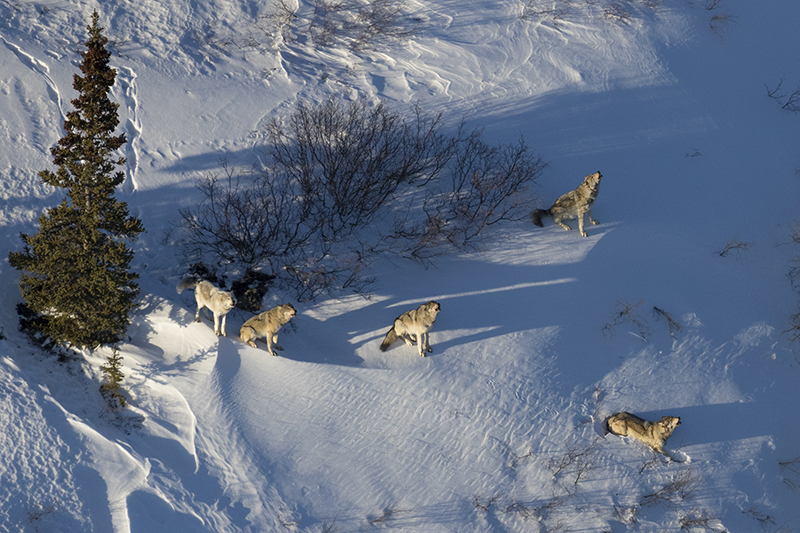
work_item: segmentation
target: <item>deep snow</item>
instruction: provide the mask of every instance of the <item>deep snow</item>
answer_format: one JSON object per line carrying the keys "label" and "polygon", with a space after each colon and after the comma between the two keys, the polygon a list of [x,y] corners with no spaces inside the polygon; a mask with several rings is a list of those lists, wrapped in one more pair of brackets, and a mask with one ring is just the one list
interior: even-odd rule
{"label": "deep snow", "polygon": [[[799,86],[798,2],[723,0],[721,9],[737,17],[719,36],[710,30],[704,2],[670,0],[654,10],[632,2],[634,19],[624,24],[602,18],[602,5],[572,3],[567,19],[520,18],[520,3],[472,0],[407,3],[419,27],[413,38],[385,43],[365,54],[275,43],[257,29],[266,5],[235,0],[95,3],[59,0],[0,4],[0,182],[0,281],[6,289],[0,310],[0,503],[0,530],[53,532],[336,531],[677,531],[694,517],[697,531],[787,531],[799,528],[800,434],[798,427],[798,358],[783,332],[798,303],[786,275],[797,252],[788,235],[796,218],[799,119],[767,97],[765,85]],[[486,252],[442,258],[430,268],[390,257],[373,267],[378,281],[370,299],[350,296],[303,304],[284,294],[267,294],[265,307],[291,300],[300,313],[281,333],[280,358],[242,344],[234,333],[250,315],[237,310],[229,318],[227,339],[214,336],[209,322],[193,323],[194,298],[174,291],[187,266],[165,236],[179,208],[197,203],[196,178],[219,169],[220,156],[245,167],[255,161],[259,124],[303,99],[320,102],[332,94],[379,96],[400,109],[412,102],[484,130],[488,141],[514,141],[521,135],[549,164],[535,191],[545,205],[598,169],[604,176],[588,239],[553,225],[507,224]],[[107,411],[98,390],[104,349],[65,363],[36,350],[17,329],[18,273],[4,259],[61,193],[39,183],[37,172],[52,165],[48,150],[59,138],[89,14],[96,6],[114,46],[121,128],[129,137],[127,179],[119,193],[149,230],[136,244],[135,268],[141,275],[142,303],[121,349],[130,408],[120,414]],[[668,446],[682,462],[659,460],[635,441],[604,434],[603,419],[622,409],[653,419],[669,414],[683,419]],[[431,335],[434,353],[424,359],[403,345],[382,353],[376,348],[395,316],[432,298],[443,306]],[[690,493],[661,505],[643,505],[644,498],[677,479],[689,480]],[[664,309],[681,327],[673,335],[652,308]],[[614,323],[615,313],[627,304],[639,322]],[[718,252],[735,239],[750,247],[722,258]]]}

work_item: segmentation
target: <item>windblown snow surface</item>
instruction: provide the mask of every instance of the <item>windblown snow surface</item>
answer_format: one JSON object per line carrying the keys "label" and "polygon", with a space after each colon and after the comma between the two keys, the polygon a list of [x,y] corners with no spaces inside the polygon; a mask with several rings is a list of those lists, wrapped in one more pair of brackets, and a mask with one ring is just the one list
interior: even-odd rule
{"label": "windblown snow surface", "polygon": [[[263,28],[272,4],[243,0],[37,1],[0,1],[0,279],[4,295],[0,309],[0,530],[50,532],[347,532],[385,530],[414,532],[673,531],[787,532],[800,527],[799,359],[785,332],[799,300],[786,276],[799,252],[789,236],[797,218],[800,118],[766,95],[784,78],[787,92],[800,85],[800,4],[796,0],[703,2],[684,0],[618,3],[629,11],[627,21],[604,16],[610,2],[539,2],[484,0],[411,0],[405,5],[413,36],[382,41],[358,55],[340,47],[314,49],[303,37],[284,44]],[[534,191],[543,207],[599,169],[604,176],[587,239],[547,222],[543,230],[523,221],[497,230],[486,252],[445,257],[429,267],[391,257],[375,266],[372,298],[349,296],[302,304],[288,294],[268,293],[263,305],[292,302],[299,314],[282,332],[279,358],[242,344],[235,333],[250,315],[237,310],[228,317],[228,338],[214,336],[209,322],[194,323],[194,297],[174,291],[187,266],[165,236],[183,208],[198,203],[197,178],[220,170],[220,158],[237,167],[257,161],[260,126],[266,118],[289,114],[297,101],[320,102],[332,95],[347,100],[362,94],[403,110],[413,103],[455,125],[463,118],[490,142],[525,140],[548,164]],[[130,407],[121,413],[108,412],[98,390],[107,348],[65,362],[38,350],[17,330],[18,272],[8,265],[8,251],[21,250],[20,232],[33,233],[41,210],[59,203],[63,193],[40,183],[37,172],[53,167],[49,149],[60,138],[91,10],[95,8],[109,37],[118,74],[112,97],[120,104],[120,129],[128,136],[126,180],[118,193],[148,230],[134,245],[142,299],[121,352]],[[431,335],[433,353],[423,359],[403,344],[381,354],[377,345],[397,315],[433,298],[443,307]],[[683,421],[669,441],[675,461],[655,456],[638,441],[605,433],[604,418],[623,409],[652,420],[671,414]]]}

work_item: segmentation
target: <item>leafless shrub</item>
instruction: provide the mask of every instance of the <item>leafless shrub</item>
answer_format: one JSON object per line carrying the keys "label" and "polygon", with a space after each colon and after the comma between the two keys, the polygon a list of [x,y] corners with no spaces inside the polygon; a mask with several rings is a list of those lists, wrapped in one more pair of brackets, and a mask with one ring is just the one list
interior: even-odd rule
{"label": "leafless shrub", "polygon": [[614,0],[610,1],[602,0],[519,0],[520,12],[519,18],[523,20],[536,19],[550,19],[556,27],[571,17],[587,16],[591,17],[598,16],[614,22],[628,22],[632,20],[639,6],[655,10],[663,4],[663,0]]}
{"label": "leafless shrub", "polygon": [[505,508],[505,514],[515,514],[519,516],[524,519],[534,518],[538,518],[539,516],[536,510],[520,502],[514,502]]}
{"label": "leafless shrub", "polygon": [[533,155],[522,139],[513,145],[490,145],[482,140],[480,129],[469,132],[462,126],[454,136],[453,153],[441,178],[426,184],[422,210],[425,214],[424,218],[415,220],[397,220],[394,233],[409,243],[403,250],[412,257],[425,260],[451,249],[462,250],[473,250],[481,248],[486,230],[502,221],[519,220],[526,217],[533,204],[528,185],[546,168],[541,159]]}
{"label": "leafless shrub", "polygon": [[693,151],[694,152],[688,152],[685,154],[686,158],[691,158],[698,157],[702,156],[702,154],[699,150],[695,148]]}
{"label": "leafless shrub", "polygon": [[517,467],[521,462],[531,459],[534,455],[532,450],[528,450],[525,454],[519,454],[514,451],[507,443],[498,440],[498,443],[502,446],[509,458],[507,465],[508,468],[513,469]]}
{"label": "leafless shrub", "polygon": [[[790,342],[794,343],[800,339],[800,308],[797,313],[793,314],[789,318],[790,327],[781,334],[787,334]],[[792,287],[796,292],[800,292],[800,258],[796,257],[792,260],[793,265],[789,269],[787,274]],[[791,232],[790,237],[793,243],[800,244],[800,223],[794,223],[790,228]]]}
{"label": "leafless shrub", "polygon": [[[564,532],[569,531],[567,521],[556,514],[577,492],[577,488],[566,486],[562,494],[557,495],[554,493],[552,497],[539,505],[533,503],[507,499],[500,493],[488,498],[477,496],[472,500],[473,507],[487,514],[493,507],[499,512],[511,515],[515,515],[523,519],[535,519],[543,529],[540,531],[557,532]],[[503,498],[507,501],[502,502]]]}
{"label": "leafless shrub", "polygon": [[787,89],[783,89],[783,85],[786,80],[784,75],[774,88],[771,88],[765,84],[765,87],[767,91],[767,96],[780,104],[782,109],[789,111],[796,114],[800,112],[800,86],[798,86],[791,92]]}
{"label": "leafless shrub", "polygon": [[626,23],[631,20],[632,16],[626,4],[618,1],[614,1],[606,4],[603,7],[603,14],[604,18],[617,22]]}
{"label": "leafless shrub", "polygon": [[265,143],[263,165],[248,171],[234,171],[223,164],[224,175],[204,176],[197,186],[203,198],[197,207],[180,210],[182,219],[177,223],[188,259],[195,261],[210,253],[221,263],[274,276],[277,285],[294,290],[299,300],[312,299],[324,292],[364,292],[372,280],[363,274],[372,259],[388,251],[426,261],[453,249],[466,250],[480,248],[491,225],[526,216],[529,187],[545,166],[522,141],[512,146],[489,146],[480,139],[481,130],[467,131],[463,126],[452,135],[440,134],[441,114],[429,118],[416,106],[408,120],[382,103],[372,104],[364,98],[348,103],[332,99],[320,105],[300,103],[291,117],[269,120],[260,134]]}
{"label": "leafless shrub", "polygon": [[733,254],[738,259],[740,255],[749,251],[752,246],[752,242],[746,242],[741,240],[737,237],[735,237],[727,242],[725,246],[722,250],[714,252],[714,255],[718,255],[720,257],[726,257]]}
{"label": "leafless shrub", "polygon": [[338,515],[332,519],[330,523],[328,522],[328,518],[324,519],[321,526],[321,533],[337,533],[342,530],[336,523],[338,519]]}
{"label": "leafless shrub", "polygon": [[759,522],[760,527],[764,533],[791,533],[793,529],[784,526],[778,527],[776,521],[776,517],[761,512],[755,505],[750,508],[742,512]]}
{"label": "leafless shrub", "polygon": [[57,509],[59,502],[55,501],[46,505],[37,504],[27,510],[28,520],[28,525],[33,525],[47,516],[53,514]]}
{"label": "leafless shrub", "polygon": [[398,509],[394,504],[384,509],[381,513],[370,519],[368,519],[368,523],[372,525],[377,525],[386,523],[397,517],[398,514],[409,512],[409,509]]}
{"label": "leafless shrub", "polygon": [[799,456],[792,459],[784,461],[779,461],[779,465],[781,469],[788,470],[796,474],[800,475],[800,456]]}
{"label": "leafless shrub", "polygon": [[623,506],[619,506],[615,504],[613,506],[615,518],[620,522],[627,525],[631,525],[637,522],[637,516],[639,509],[638,505]]}
{"label": "leafless shrub", "polygon": [[693,509],[680,517],[679,522],[681,530],[690,531],[700,529],[707,531],[726,533],[726,529],[722,527],[718,519],[712,516],[705,510]]}
{"label": "leafless shrub", "polygon": [[560,458],[551,460],[548,464],[548,467],[551,471],[555,479],[561,474],[571,473],[574,477],[572,484],[577,485],[580,481],[585,480],[593,469],[598,440],[600,438],[596,438],[587,446],[582,446],[575,443],[565,443],[568,452]]}
{"label": "leafless shrub", "polygon": [[671,338],[675,339],[677,338],[677,334],[681,332],[682,328],[681,324],[676,320],[668,313],[658,307],[654,306],[653,309],[653,313],[657,320],[664,319],[667,325],[669,332]]}
{"label": "leafless shrub", "polygon": [[713,32],[722,39],[724,31],[725,31],[730,23],[735,21],[737,18],[726,11],[719,11],[722,7],[723,0],[705,0],[705,10],[712,14],[709,19],[709,26],[712,32]]}
{"label": "leafless shrub", "polygon": [[800,487],[796,479],[793,479],[794,476],[800,476],[800,456],[793,459],[778,462],[781,472],[788,472],[790,477],[784,477],[784,483],[793,490],[798,490]]}
{"label": "leafless shrub", "polygon": [[653,493],[643,496],[639,502],[641,506],[655,505],[658,506],[677,507],[677,505],[693,495],[693,493],[701,486],[701,480],[691,469],[687,468],[678,472],[672,480],[657,490]]}
{"label": "leafless shrub", "polygon": [[650,450],[651,455],[649,459],[644,462],[642,467],[639,472],[641,475],[646,470],[656,465],[664,465],[670,463],[670,459],[664,455],[658,453],[653,450]]}
{"label": "leafless shrub", "polygon": [[545,7],[540,0],[528,0],[519,2],[521,7],[520,20],[528,20],[533,18],[540,19],[551,19],[556,27],[561,22],[569,17],[573,13],[567,5],[556,3],[551,4],[549,1]]}
{"label": "leafless shrub", "polygon": [[406,15],[406,0],[314,0],[308,8],[301,2],[296,9],[284,0],[277,0],[274,12],[264,18],[266,30],[271,22],[279,28],[283,41],[289,43],[299,42],[307,36],[315,48],[320,48],[343,45],[355,52],[371,49],[379,42],[386,39],[400,39],[412,36],[417,30],[417,24],[408,22]]}
{"label": "leafless shrub", "polygon": [[789,318],[790,327],[782,332],[782,335],[786,334],[788,339],[791,343],[795,343],[800,340],[800,308],[798,312],[793,314]]}
{"label": "leafless shrub", "polygon": [[473,499],[472,503],[475,508],[484,512],[487,514],[491,507],[495,505],[500,498],[502,498],[503,494],[499,493],[489,498],[483,498],[480,496],[476,495]]}
{"label": "leafless shrub", "polygon": [[621,299],[616,302],[614,311],[611,316],[611,321],[603,327],[603,336],[613,337],[614,330],[618,325],[628,324],[632,325],[637,331],[639,336],[643,341],[647,342],[652,333],[652,329],[648,326],[647,320],[641,317],[639,313],[639,307],[643,302],[641,299],[637,304],[623,299]]}
{"label": "leafless shrub", "polygon": [[726,12],[724,13],[717,13],[712,15],[709,20],[709,27],[716,35],[722,38],[724,32],[730,24],[731,22],[735,22],[736,17]]}

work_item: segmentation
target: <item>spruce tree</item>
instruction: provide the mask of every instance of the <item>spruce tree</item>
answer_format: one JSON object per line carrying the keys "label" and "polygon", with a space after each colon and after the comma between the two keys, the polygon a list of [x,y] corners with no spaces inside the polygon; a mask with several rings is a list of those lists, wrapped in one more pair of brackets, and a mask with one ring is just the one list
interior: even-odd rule
{"label": "spruce tree", "polygon": [[67,114],[64,126],[65,134],[51,150],[58,171],[43,171],[38,175],[43,182],[67,190],[67,197],[58,205],[39,216],[39,232],[33,235],[21,234],[25,250],[10,253],[9,263],[21,272],[19,286],[28,308],[40,316],[32,323],[37,330],[57,343],[91,349],[120,341],[130,322],[128,314],[134,308],[139,289],[136,281],[139,276],[129,270],[133,254],[125,242],[135,240],[144,229],[139,219],[129,215],[128,206],[114,197],[115,188],[124,181],[124,173],[115,169],[125,163],[125,159],[115,152],[127,142],[124,134],[113,135],[119,123],[118,106],[108,98],[116,77],[116,70],[109,66],[110,53],[95,10],[92,17],[79,74],[74,75],[73,86],[79,96],[71,102],[75,110]]}
{"label": "spruce tree", "polygon": [[119,390],[125,375],[122,372],[122,357],[115,346],[111,355],[107,356],[105,364],[100,367],[105,379],[100,389],[102,394],[112,409],[120,409],[127,406],[127,401],[125,397]]}

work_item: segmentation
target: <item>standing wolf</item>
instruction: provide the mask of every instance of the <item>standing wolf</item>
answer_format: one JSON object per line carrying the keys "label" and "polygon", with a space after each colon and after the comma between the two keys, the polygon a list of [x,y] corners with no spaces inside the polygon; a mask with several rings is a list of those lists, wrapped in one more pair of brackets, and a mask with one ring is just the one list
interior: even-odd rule
{"label": "standing wolf", "polygon": [[632,436],[654,450],[667,456],[672,457],[664,449],[667,440],[681,423],[679,417],[663,416],[660,421],[654,422],[647,421],[637,416],[627,412],[619,412],[607,418],[607,428],[611,433],[622,436]]}
{"label": "standing wolf", "polygon": [[593,218],[591,208],[598,195],[599,186],[602,176],[599,171],[584,178],[584,182],[575,189],[558,198],[548,210],[537,209],[531,213],[531,221],[539,227],[543,227],[542,216],[552,216],[555,223],[567,230],[572,229],[561,221],[565,219],[571,220],[577,218],[580,235],[586,237],[587,235],[584,229],[584,213],[588,215],[589,222],[593,224],[600,224],[597,220]]}
{"label": "standing wolf", "polygon": [[267,350],[273,357],[277,355],[273,349],[284,350],[281,346],[277,344],[278,331],[296,315],[296,309],[290,304],[285,304],[274,307],[267,311],[249,319],[244,323],[240,330],[240,337],[242,341],[253,347],[257,347],[255,340],[262,337],[265,338],[267,345]]}
{"label": "standing wolf", "polygon": [[[212,311],[214,320],[214,334],[219,335],[226,336],[226,317],[236,304],[236,301],[232,293],[221,290],[209,282],[201,280],[197,277],[191,276],[181,280],[177,287],[178,294],[187,289],[195,289],[195,295],[197,306],[195,322],[200,322],[200,310],[204,307]],[[208,317],[208,310],[205,315]]]}
{"label": "standing wolf", "polygon": [[435,321],[440,310],[440,304],[435,301],[429,301],[416,309],[405,312],[394,321],[393,327],[389,330],[380,346],[380,351],[385,351],[400,338],[410,347],[416,341],[420,357],[425,357],[425,352],[432,352],[429,342],[429,331]]}

